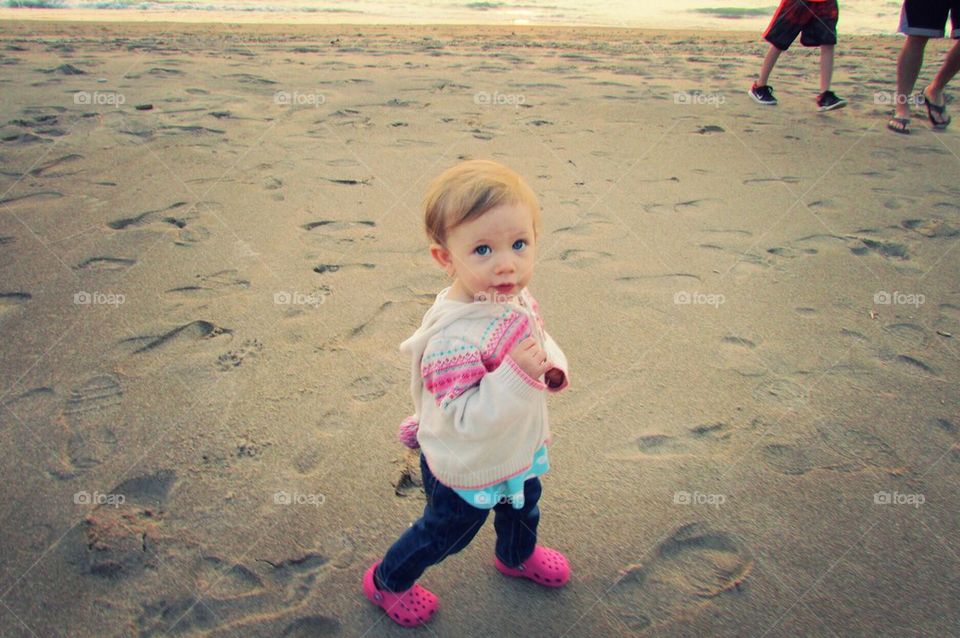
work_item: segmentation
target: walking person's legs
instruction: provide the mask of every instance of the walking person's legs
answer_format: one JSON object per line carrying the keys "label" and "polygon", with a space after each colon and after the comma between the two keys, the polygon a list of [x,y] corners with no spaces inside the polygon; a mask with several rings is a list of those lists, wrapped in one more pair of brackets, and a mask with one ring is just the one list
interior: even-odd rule
{"label": "walking person's legs", "polygon": [[929,38],[925,36],[908,35],[898,58],[897,67],[897,85],[894,97],[896,117],[910,119],[910,108],[909,97],[913,91],[923,63],[925,47]]}
{"label": "walking person's legs", "polygon": [[388,550],[382,560],[372,564],[363,575],[362,586],[364,594],[370,601],[384,610],[393,621],[405,627],[416,627],[429,621],[438,610],[438,598],[432,593],[415,582],[425,570],[466,547],[486,520],[489,510],[472,507],[450,488],[442,485],[432,474],[421,453],[421,470],[427,501],[423,514]]}
{"label": "walking person's legs", "polygon": [[524,482],[524,507],[515,510],[510,502],[500,503],[495,507],[495,527],[497,535],[495,567],[506,576],[530,579],[539,584],[549,587],[561,587],[569,581],[571,571],[566,557],[559,551],[537,544],[537,529],[540,517],[538,502],[542,492],[541,484],[537,477]]}
{"label": "walking person's legs", "polygon": [[835,51],[835,45],[822,45],[820,48],[820,92],[823,93],[829,90],[831,85],[834,65]]}
{"label": "walking person's legs", "polygon": [[510,502],[498,503],[495,507],[494,525],[496,532],[496,555],[505,565],[514,566],[521,564],[533,553],[536,543],[540,513],[538,502],[542,493],[541,483],[537,477],[524,482],[524,506],[516,510]]}
{"label": "walking person's legs", "polygon": [[768,86],[769,77],[780,56],[782,51],[775,46],[771,44],[766,54],[762,63],[760,73],[756,85],[761,87]]}
{"label": "walking person's legs", "polygon": [[375,581],[379,588],[395,592],[405,591],[411,587],[427,568],[464,549],[472,540],[487,518],[489,510],[474,508],[451,489],[443,485],[433,476],[425,459],[421,453],[421,468],[423,484],[427,499],[423,514],[388,550],[375,573]]}
{"label": "walking person's legs", "polygon": [[960,40],[957,40],[948,52],[942,65],[932,82],[923,91],[924,99],[934,107],[931,112],[932,123],[936,126],[945,127],[950,121],[944,110],[946,104],[944,90],[947,85],[956,75],[960,69]]}

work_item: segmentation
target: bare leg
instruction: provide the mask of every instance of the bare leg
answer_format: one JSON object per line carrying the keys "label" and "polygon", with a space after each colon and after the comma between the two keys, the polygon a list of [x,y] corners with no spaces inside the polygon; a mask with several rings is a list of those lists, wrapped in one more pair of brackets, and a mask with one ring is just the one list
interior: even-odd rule
{"label": "bare leg", "polygon": [[960,40],[957,40],[946,56],[942,66],[934,79],[926,89],[926,94],[930,96],[935,104],[941,105],[945,102],[943,92],[947,84],[950,82],[960,69]]}
{"label": "bare leg", "polygon": [[820,48],[821,65],[820,80],[820,92],[822,93],[829,90],[831,84],[834,64],[835,45],[822,45]]}
{"label": "bare leg", "polygon": [[895,104],[896,116],[906,118],[910,116],[910,105],[907,99],[913,90],[922,65],[925,47],[929,37],[908,35],[905,43],[898,58],[897,71],[897,86],[895,94]]}
{"label": "bare leg", "polygon": [[769,80],[769,77],[782,51],[771,44],[770,47],[763,61],[757,85],[760,86],[766,86]]}

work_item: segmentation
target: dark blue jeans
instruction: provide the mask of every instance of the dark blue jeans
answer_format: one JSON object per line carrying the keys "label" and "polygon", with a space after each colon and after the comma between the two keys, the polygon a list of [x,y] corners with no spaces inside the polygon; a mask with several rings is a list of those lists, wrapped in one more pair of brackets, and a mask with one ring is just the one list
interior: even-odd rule
{"label": "dark blue jeans", "polygon": [[[395,592],[404,591],[413,586],[427,568],[464,549],[472,540],[488,517],[489,510],[473,507],[451,489],[442,485],[432,474],[421,452],[420,463],[427,501],[423,514],[388,550],[376,572],[377,580],[388,590]],[[524,508],[515,510],[509,502],[502,502],[495,505],[496,556],[508,566],[514,567],[525,561],[534,551],[540,514],[537,506],[542,490],[539,478],[533,478],[524,482]]]}

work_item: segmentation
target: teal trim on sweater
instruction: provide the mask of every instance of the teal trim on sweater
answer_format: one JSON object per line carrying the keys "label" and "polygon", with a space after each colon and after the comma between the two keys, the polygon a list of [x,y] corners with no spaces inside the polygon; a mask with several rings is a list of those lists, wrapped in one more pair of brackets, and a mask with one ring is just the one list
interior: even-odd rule
{"label": "teal trim on sweater", "polygon": [[481,509],[491,509],[500,503],[510,503],[513,509],[522,509],[524,505],[524,482],[531,478],[541,476],[549,470],[549,462],[546,444],[543,444],[534,454],[533,462],[528,470],[498,483],[481,489],[461,489],[453,488],[453,490],[471,506]]}

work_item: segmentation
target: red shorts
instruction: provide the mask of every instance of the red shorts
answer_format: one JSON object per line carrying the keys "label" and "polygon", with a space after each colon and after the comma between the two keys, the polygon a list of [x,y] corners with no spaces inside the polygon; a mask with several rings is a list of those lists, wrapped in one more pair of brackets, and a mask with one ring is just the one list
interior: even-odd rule
{"label": "red shorts", "polygon": [[837,41],[837,25],[839,12],[837,0],[814,1],[810,0],[782,0],[764,36],[767,41],[780,50],[787,50],[798,35],[802,34],[801,42],[804,46],[813,47],[824,45],[835,45]]}

